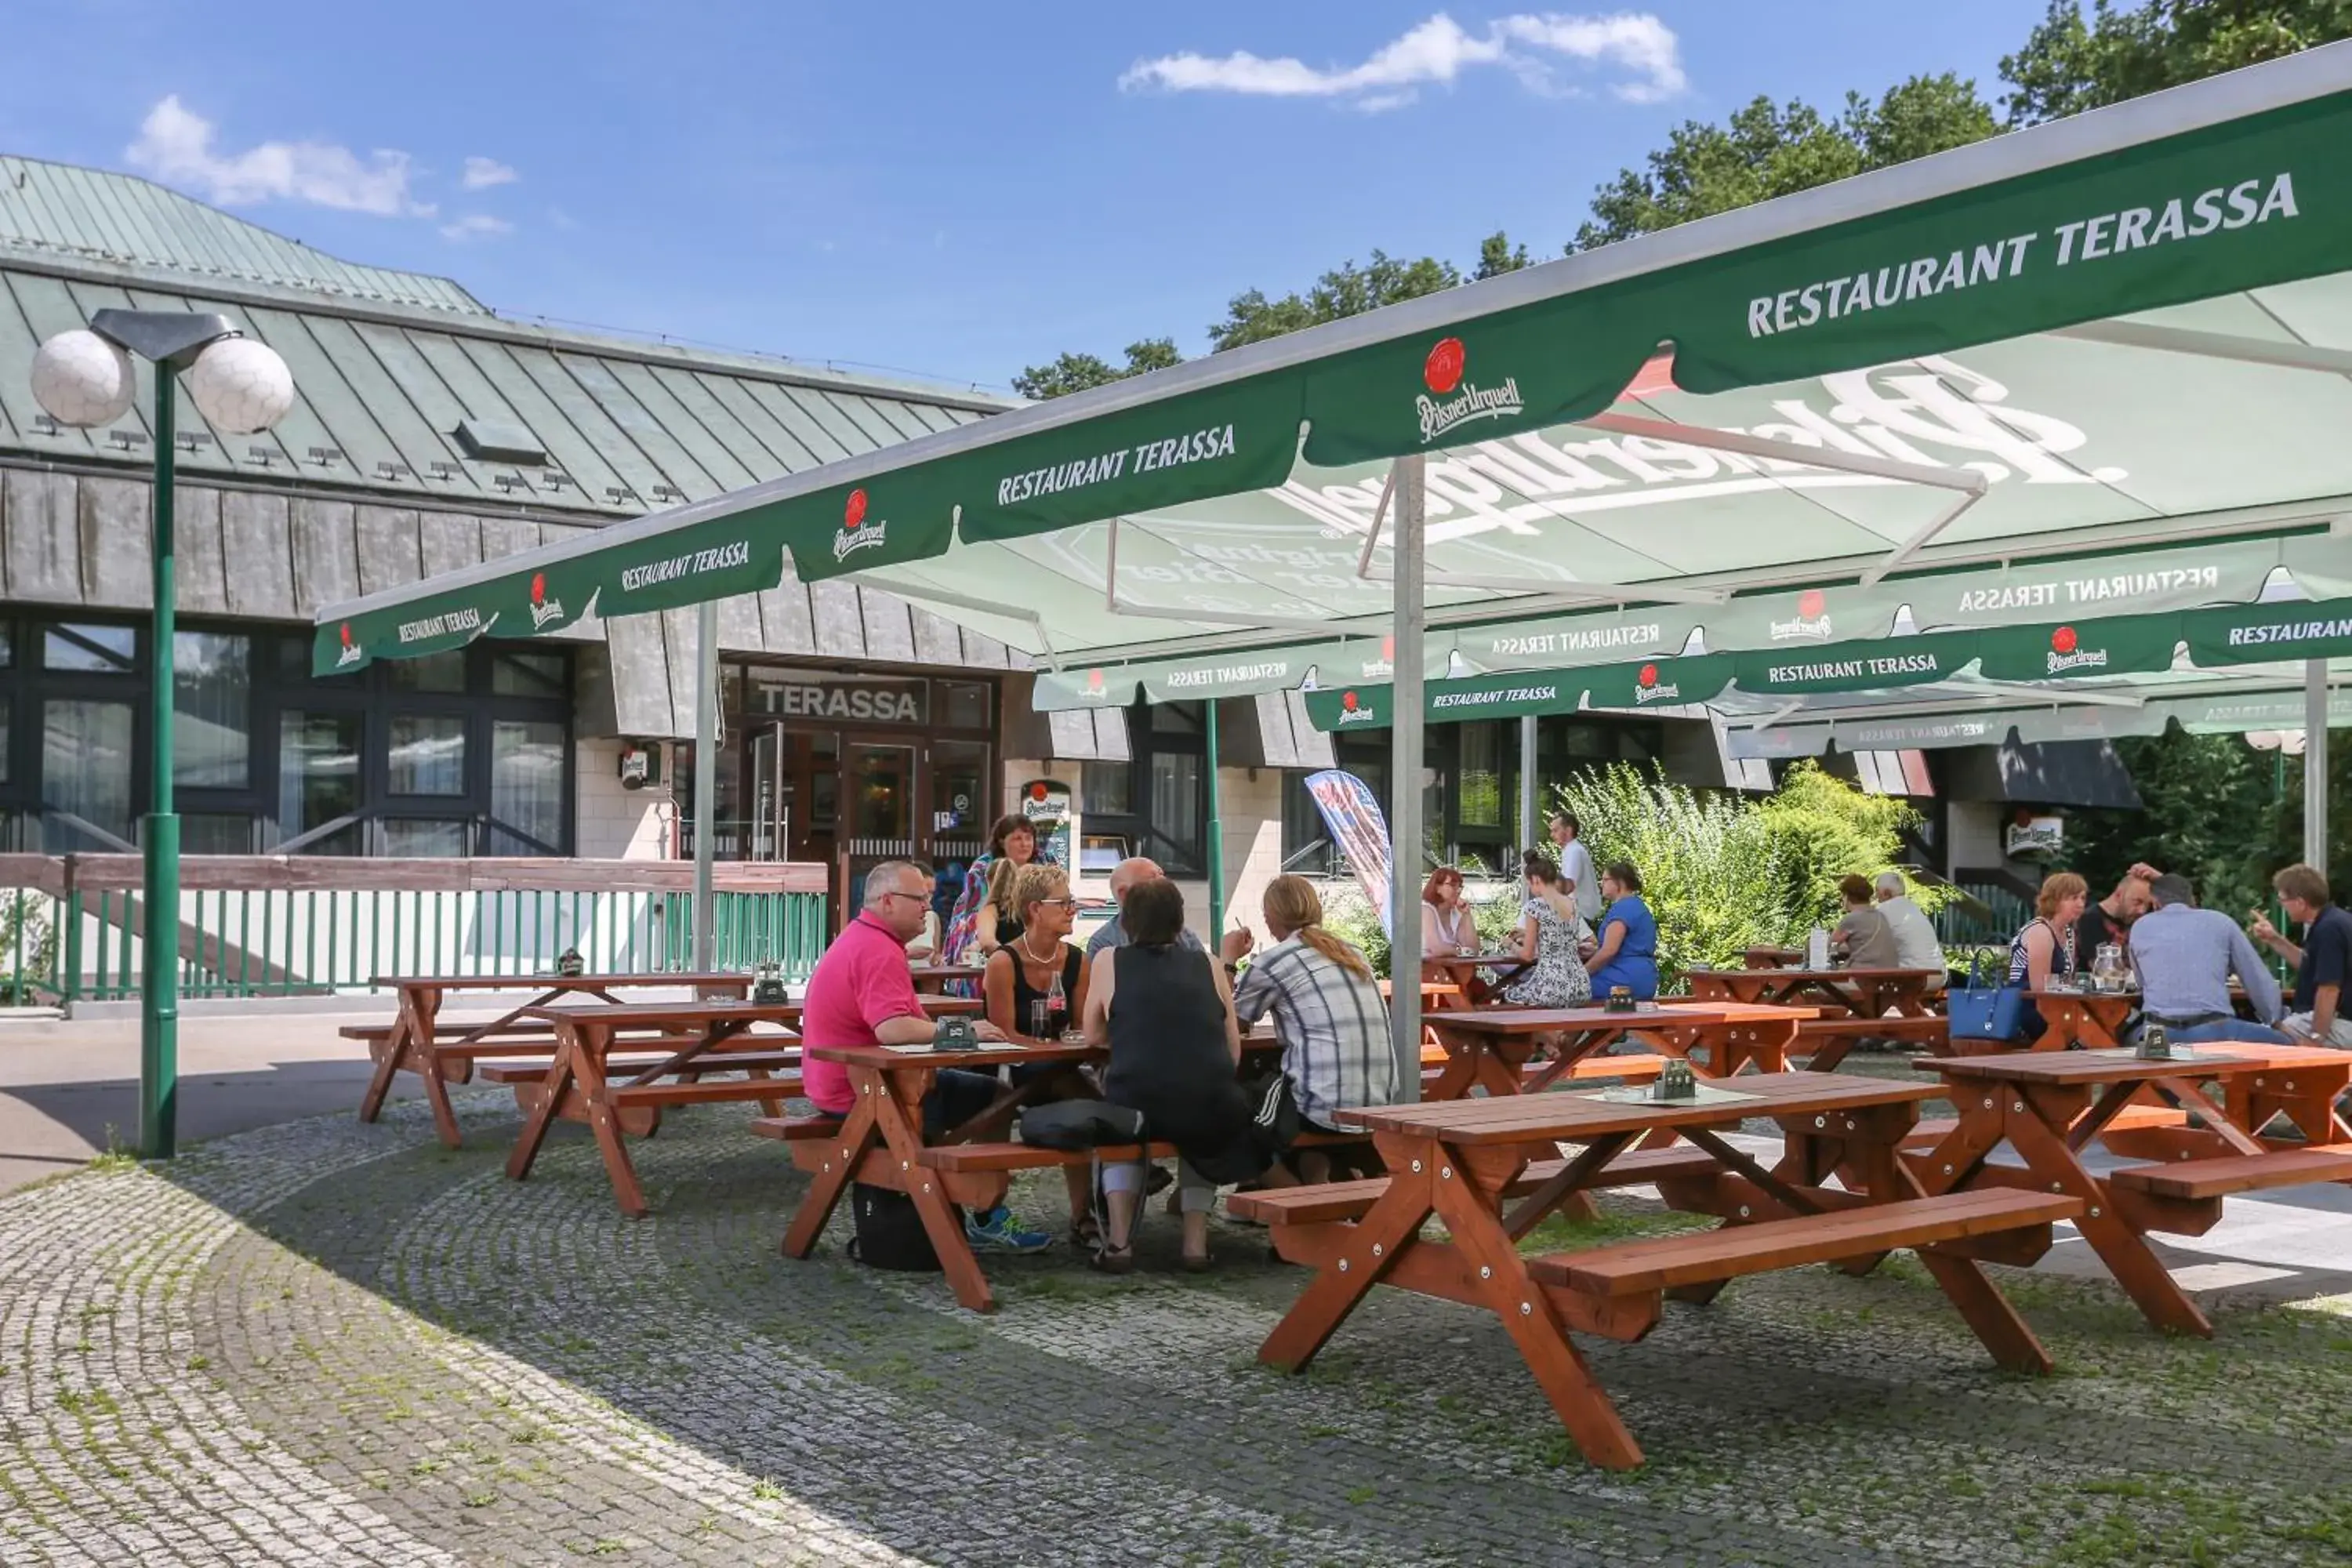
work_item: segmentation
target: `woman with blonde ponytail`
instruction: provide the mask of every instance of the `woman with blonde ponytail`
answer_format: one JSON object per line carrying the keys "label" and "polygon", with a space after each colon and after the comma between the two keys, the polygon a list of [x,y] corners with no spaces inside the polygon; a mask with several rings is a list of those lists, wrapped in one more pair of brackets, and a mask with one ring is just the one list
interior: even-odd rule
{"label": "woman with blonde ponytail", "polygon": [[[1283,1070],[1307,1131],[1340,1131],[1334,1112],[1341,1109],[1391,1103],[1397,1098],[1396,1063],[1389,1035],[1389,1014],[1370,963],[1360,950],[1323,926],[1321,900],[1313,884],[1295,874],[1276,877],[1265,892],[1261,909],[1274,944],[1256,955],[1234,989],[1236,1018],[1246,1027],[1271,1013],[1283,1053]],[[1309,1182],[1324,1179],[1323,1161],[1311,1151],[1301,1152],[1299,1175]]]}

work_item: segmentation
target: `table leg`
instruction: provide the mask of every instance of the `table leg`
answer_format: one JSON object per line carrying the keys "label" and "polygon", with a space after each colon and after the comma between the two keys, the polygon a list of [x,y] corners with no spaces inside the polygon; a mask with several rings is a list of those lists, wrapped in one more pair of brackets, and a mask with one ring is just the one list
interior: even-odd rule
{"label": "table leg", "polygon": [[[572,1026],[579,1039],[573,1054],[573,1074],[586,1105],[587,1121],[595,1138],[620,1207],[632,1218],[643,1218],[648,1210],[609,1094],[603,1061],[611,1041],[611,1030],[585,1019]],[[701,1047],[679,1053],[680,1059],[689,1059]],[[706,1033],[703,1044],[707,1047],[710,1037]]]}
{"label": "table leg", "polygon": [[[456,1044],[472,1044],[491,1034],[508,1028],[530,1010],[550,1005],[564,994],[567,988],[559,987],[547,990],[508,1014],[475,1028],[457,1038]],[[615,999],[601,989],[590,993],[606,1003],[616,1003]]]}
{"label": "table leg", "polygon": [[2042,1106],[2011,1090],[2012,1107],[2003,1123],[2007,1138],[2041,1185],[2081,1199],[2085,1212],[2074,1223],[2121,1287],[2155,1325],[2210,1339],[2211,1323],[2172,1279],[2142,1236],[2121,1218],[2105,1187],[2082,1164],[2074,1152],[2067,1147],[2063,1130],[2043,1120]]}
{"label": "table leg", "polygon": [[436,1052],[437,1011],[441,996],[437,988],[420,991],[416,1004],[416,1026],[411,1029],[410,1059],[423,1081],[424,1091],[434,1118],[439,1138],[446,1147],[457,1148],[461,1144],[462,1137],[447,1091],[447,1084]]}
{"label": "table leg", "polygon": [[1316,1277],[1260,1346],[1259,1362],[1286,1372],[1302,1372],[1339,1325],[1403,1251],[1416,1245],[1421,1227],[1433,1212],[1439,1148],[1433,1142],[1377,1139],[1391,1173],[1387,1190],[1349,1233],[1347,1247],[1339,1256],[1324,1259]]}
{"label": "table leg", "polygon": [[992,1311],[995,1304],[987,1279],[970,1246],[964,1228],[936,1172],[922,1163],[922,1100],[933,1079],[928,1071],[886,1074],[869,1067],[853,1066],[849,1072],[863,1099],[869,1094],[875,1099],[877,1127],[890,1156],[899,1166],[898,1178],[907,1195],[914,1204],[958,1302],[972,1311]]}
{"label": "table leg", "polygon": [[400,990],[394,1024],[375,1059],[370,1083],[363,1096],[358,1117],[363,1123],[376,1121],[397,1070],[408,1064],[408,1051],[415,1032],[415,1009],[406,987]]}
{"label": "table leg", "polygon": [[542,1084],[541,1100],[531,1109],[506,1167],[510,1179],[520,1180],[527,1178],[546,1135],[572,1084],[576,1045],[573,1021],[567,1019],[557,1023],[554,1055]]}
{"label": "table leg", "polygon": [[[1927,1248],[1917,1249],[1916,1256],[1999,1365],[2010,1370],[2048,1375],[2055,1363],[2019,1312],[1993,1283],[1979,1261]],[[1900,1158],[1895,1143],[1848,1140],[1846,1155],[1861,1171],[1875,1201],[1893,1201],[1925,1196],[1925,1190]]]}
{"label": "table leg", "polygon": [[1567,1328],[1548,1294],[1531,1279],[1501,1219],[1499,1193],[1472,1184],[1461,1161],[1441,1144],[1433,1147],[1441,1174],[1431,1189],[1431,1198],[1456,1248],[1478,1268],[1486,1304],[1499,1319],[1580,1450],[1594,1465],[1619,1470],[1643,1464],[1643,1453],[1570,1338]]}
{"label": "table leg", "polygon": [[876,1098],[863,1088],[841,1127],[826,1139],[834,1155],[822,1162],[809,1189],[796,1209],[781,1246],[784,1257],[798,1259],[807,1258],[869,1151],[880,1141]]}

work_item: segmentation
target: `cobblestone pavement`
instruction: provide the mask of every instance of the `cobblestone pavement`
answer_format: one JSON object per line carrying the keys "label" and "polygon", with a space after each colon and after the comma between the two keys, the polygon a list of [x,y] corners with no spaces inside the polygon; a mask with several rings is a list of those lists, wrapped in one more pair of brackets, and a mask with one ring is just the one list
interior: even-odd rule
{"label": "cobblestone pavement", "polygon": [[[290,1123],[205,1145],[166,1171],[109,1163],[0,1199],[0,1562],[56,1564],[550,1563],[1103,1564],[1689,1563],[1693,1564],[2342,1563],[2352,1552],[2352,1301],[2222,1305],[2216,1343],[2165,1341],[2104,1285],[2011,1274],[2008,1287],[2063,1363],[2046,1381],[1997,1373],[1917,1269],[1900,1259],[1865,1280],[1816,1269],[1738,1282],[1708,1309],[1675,1309],[1645,1343],[1588,1349],[1652,1460],[1629,1477],[1584,1468],[1496,1326],[1471,1310],[1381,1292],[1301,1379],[1257,1368],[1253,1352],[1305,1277],[1265,1260],[1260,1233],[1220,1227],[1221,1269],[1204,1279],[1172,1272],[1172,1225],[1156,1223],[1136,1277],[1099,1279],[1066,1250],[988,1262],[1003,1303],[992,1318],[961,1312],[935,1277],[876,1275],[842,1260],[837,1229],[814,1263],[781,1259],[776,1243],[803,1179],[724,1107],[677,1116],[637,1152],[655,1216],[622,1219],[582,1129],[561,1128],[527,1184],[503,1178],[511,1102],[478,1094],[462,1101],[469,1147],[444,1152],[414,1104],[369,1128],[345,1116]],[[1610,1199],[1609,1230],[1673,1223],[1634,1198]],[[1034,1186],[1020,1200],[1043,1221],[1056,1197]]]}

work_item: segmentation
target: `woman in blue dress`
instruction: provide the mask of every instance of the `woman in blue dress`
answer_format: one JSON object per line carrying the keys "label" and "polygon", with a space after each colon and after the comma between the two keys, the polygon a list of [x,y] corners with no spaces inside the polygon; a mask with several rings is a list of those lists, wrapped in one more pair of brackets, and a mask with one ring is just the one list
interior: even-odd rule
{"label": "woman in blue dress", "polygon": [[1635,1000],[1654,999],[1658,986],[1656,920],[1642,896],[1642,882],[1637,869],[1626,861],[1612,862],[1601,874],[1601,891],[1610,902],[1603,914],[1599,939],[1587,967],[1594,999],[1606,1000],[1615,986],[1626,986]]}

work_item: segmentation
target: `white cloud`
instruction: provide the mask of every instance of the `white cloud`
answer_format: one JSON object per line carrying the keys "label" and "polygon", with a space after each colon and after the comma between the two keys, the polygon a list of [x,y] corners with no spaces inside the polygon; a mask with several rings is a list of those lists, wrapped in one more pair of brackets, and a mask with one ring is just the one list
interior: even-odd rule
{"label": "white cloud", "polygon": [[502,236],[513,232],[514,226],[505,219],[485,214],[471,214],[460,216],[439,228],[442,236],[449,240],[462,242],[475,238]]}
{"label": "white cloud", "polygon": [[520,178],[517,170],[494,159],[479,156],[467,156],[464,162],[461,184],[465,190],[478,190],[516,182]]}
{"label": "white cloud", "polygon": [[1609,88],[1618,99],[1651,103],[1680,93],[1686,85],[1675,33],[1654,15],[1638,12],[1593,16],[1552,13],[1511,15],[1489,23],[1483,34],[1471,34],[1442,11],[1377,50],[1359,65],[1316,68],[1295,58],[1266,58],[1241,50],[1217,58],[1187,52],[1140,61],[1120,78],[1121,89],[1341,99],[1371,112],[1412,102],[1417,88],[1426,84],[1453,85],[1465,71],[1484,66],[1507,68],[1537,91],[1562,90],[1553,68],[1563,62],[1622,73]]}
{"label": "white cloud", "polygon": [[280,200],[386,216],[433,216],[434,206],[415,201],[410,195],[410,160],[406,153],[375,150],[364,159],[345,146],[311,142],[266,142],[232,154],[215,150],[215,124],[186,108],[172,94],[151,110],[125,156],[131,166],[163,182],[186,187],[221,205],[237,205]]}

